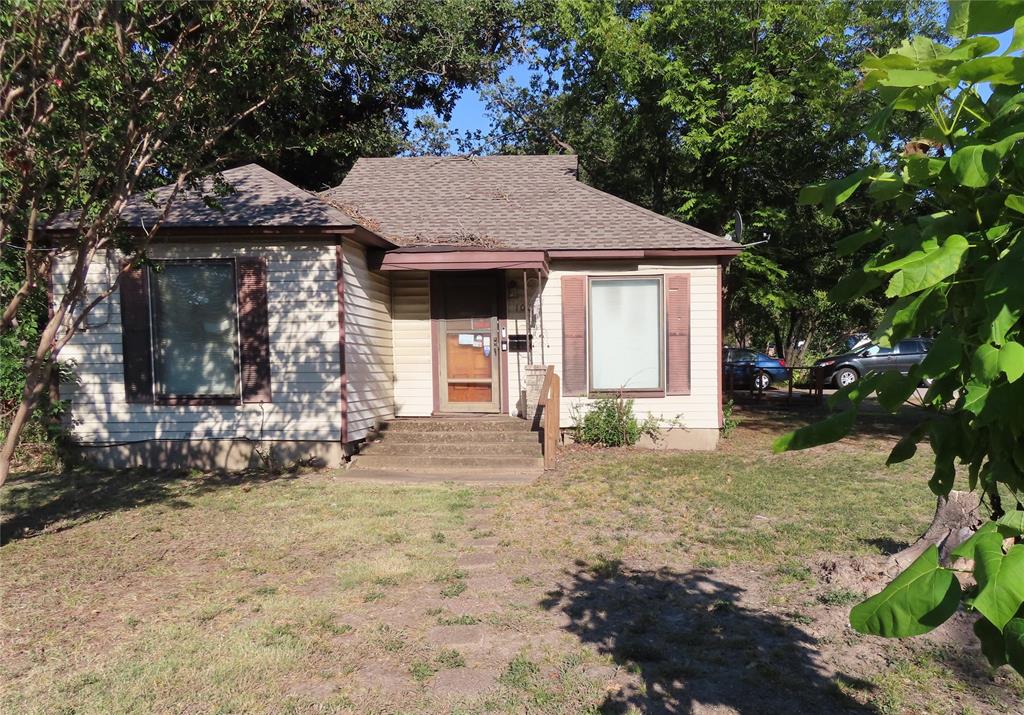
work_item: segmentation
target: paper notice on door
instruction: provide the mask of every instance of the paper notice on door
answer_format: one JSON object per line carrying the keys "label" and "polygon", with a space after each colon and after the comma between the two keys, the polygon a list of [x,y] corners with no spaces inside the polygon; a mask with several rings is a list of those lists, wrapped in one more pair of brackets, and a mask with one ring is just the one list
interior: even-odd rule
{"label": "paper notice on door", "polygon": [[491,344],[491,339],[489,336],[485,336],[484,338],[483,336],[483,346],[486,348],[490,348]]}
{"label": "paper notice on door", "polygon": [[478,334],[474,336],[474,343],[475,347],[479,348],[484,346],[484,337]]}
{"label": "paper notice on door", "polygon": [[458,334],[458,344],[465,346],[473,345],[475,336],[475,335],[471,333],[469,334]]}

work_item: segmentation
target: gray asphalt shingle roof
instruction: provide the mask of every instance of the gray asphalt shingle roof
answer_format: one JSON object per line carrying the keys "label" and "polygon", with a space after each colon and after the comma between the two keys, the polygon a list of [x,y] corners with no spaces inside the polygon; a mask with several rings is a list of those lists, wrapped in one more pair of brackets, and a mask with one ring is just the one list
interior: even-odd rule
{"label": "gray asphalt shingle roof", "polygon": [[554,155],[514,156],[365,158],[358,160],[341,185],[323,193],[323,197],[367,227],[399,245],[445,244],[514,249],[739,249],[739,244],[648,210],[577,181],[577,156]]}
{"label": "gray asphalt shingle roof", "polygon": [[[357,224],[352,218],[321,200],[317,195],[301,189],[259,165],[254,163],[219,172],[235,192],[215,198],[221,209],[208,206],[202,199],[202,194],[213,195],[214,177],[208,177],[202,181],[202,191],[184,190],[176,197],[162,228],[300,227],[351,227]],[[160,216],[172,187],[168,186],[154,190],[155,206],[143,192],[132,196],[121,215],[121,223],[134,228],[152,227]],[[46,225],[48,230],[64,230],[76,228],[78,212],[69,212],[57,216]]]}

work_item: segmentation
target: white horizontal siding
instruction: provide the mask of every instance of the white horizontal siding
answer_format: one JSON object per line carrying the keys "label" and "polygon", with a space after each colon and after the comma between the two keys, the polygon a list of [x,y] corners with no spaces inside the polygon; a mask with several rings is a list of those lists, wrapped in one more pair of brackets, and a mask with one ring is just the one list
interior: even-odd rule
{"label": "white horizontal siding", "polygon": [[[205,439],[340,440],[340,369],[335,246],[328,242],[283,243],[270,240],[209,245],[205,240],[190,244],[162,244],[151,249],[152,258],[213,258],[247,256],[265,256],[268,269],[268,294],[272,403],[222,406],[170,406],[127,404],[124,391],[119,297],[115,292],[89,320],[89,329],[75,336],[60,356],[64,360],[75,360],[79,385],[62,385],[61,396],[71,401],[69,424],[74,438],[85,444],[105,444],[156,439]],[[120,261],[114,256],[96,260],[90,270],[89,284],[103,284]],[[54,291],[59,296],[72,266],[62,262],[55,271]]]}
{"label": "white horizontal siding", "polygon": [[433,410],[433,372],[428,273],[421,271],[401,271],[392,274],[392,304],[394,359],[394,403],[396,416],[429,416]]}
{"label": "white horizontal siding", "polygon": [[[542,305],[544,329],[544,354],[547,364],[554,365],[559,375],[563,377],[562,350],[561,277],[568,275],[662,275],[670,273],[689,273],[691,277],[691,395],[651,398],[636,398],[633,410],[641,420],[650,414],[667,421],[677,419],[683,427],[693,429],[719,428],[719,364],[721,357],[718,326],[719,322],[718,267],[714,258],[702,259],[666,259],[659,263],[616,262],[554,261],[542,291]],[[563,397],[561,404],[561,423],[563,427],[571,427],[573,406],[585,407],[592,401],[581,397]],[[510,379],[511,405],[518,399],[519,387]],[[534,358],[540,363],[540,347],[535,345]]]}
{"label": "white horizontal siding", "polygon": [[346,346],[348,440],[353,441],[364,438],[379,423],[394,417],[393,376],[393,350],[390,284],[388,276],[368,268],[365,247],[347,240],[344,244],[344,310]]}

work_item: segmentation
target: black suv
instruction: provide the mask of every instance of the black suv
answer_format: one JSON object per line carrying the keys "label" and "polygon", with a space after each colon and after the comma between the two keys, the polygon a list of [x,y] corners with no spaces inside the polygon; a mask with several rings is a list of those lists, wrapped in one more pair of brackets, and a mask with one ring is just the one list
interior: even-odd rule
{"label": "black suv", "polygon": [[817,361],[814,366],[824,368],[824,380],[826,384],[833,384],[838,388],[848,386],[870,371],[881,372],[899,371],[903,375],[907,374],[912,366],[921,363],[933,343],[929,338],[916,337],[901,340],[893,348],[885,348],[873,343],[855,351]]}

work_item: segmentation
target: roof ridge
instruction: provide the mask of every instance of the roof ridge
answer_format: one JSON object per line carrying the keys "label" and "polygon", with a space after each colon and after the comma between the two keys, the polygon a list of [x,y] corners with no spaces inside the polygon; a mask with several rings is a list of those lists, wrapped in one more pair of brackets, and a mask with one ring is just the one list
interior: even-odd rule
{"label": "roof ridge", "polygon": [[676,228],[681,227],[687,228],[711,238],[739,246],[735,242],[692,225],[672,218],[646,208],[610,193],[601,190],[589,185],[582,181],[576,180],[575,185],[614,201],[644,215],[656,218],[662,222],[666,222]]}
{"label": "roof ridge", "polygon": [[301,198],[311,200],[324,206],[328,211],[336,213],[345,218],[351,218],[337,208],[326,201],[316,192],[309,191],[298,186],[271,171],[257,162],[250,162],[250,163],[228,170],[229,171],[251,167],[255,167],[268,177],[272,182],[283,188],[292,194],[300,194]]}

